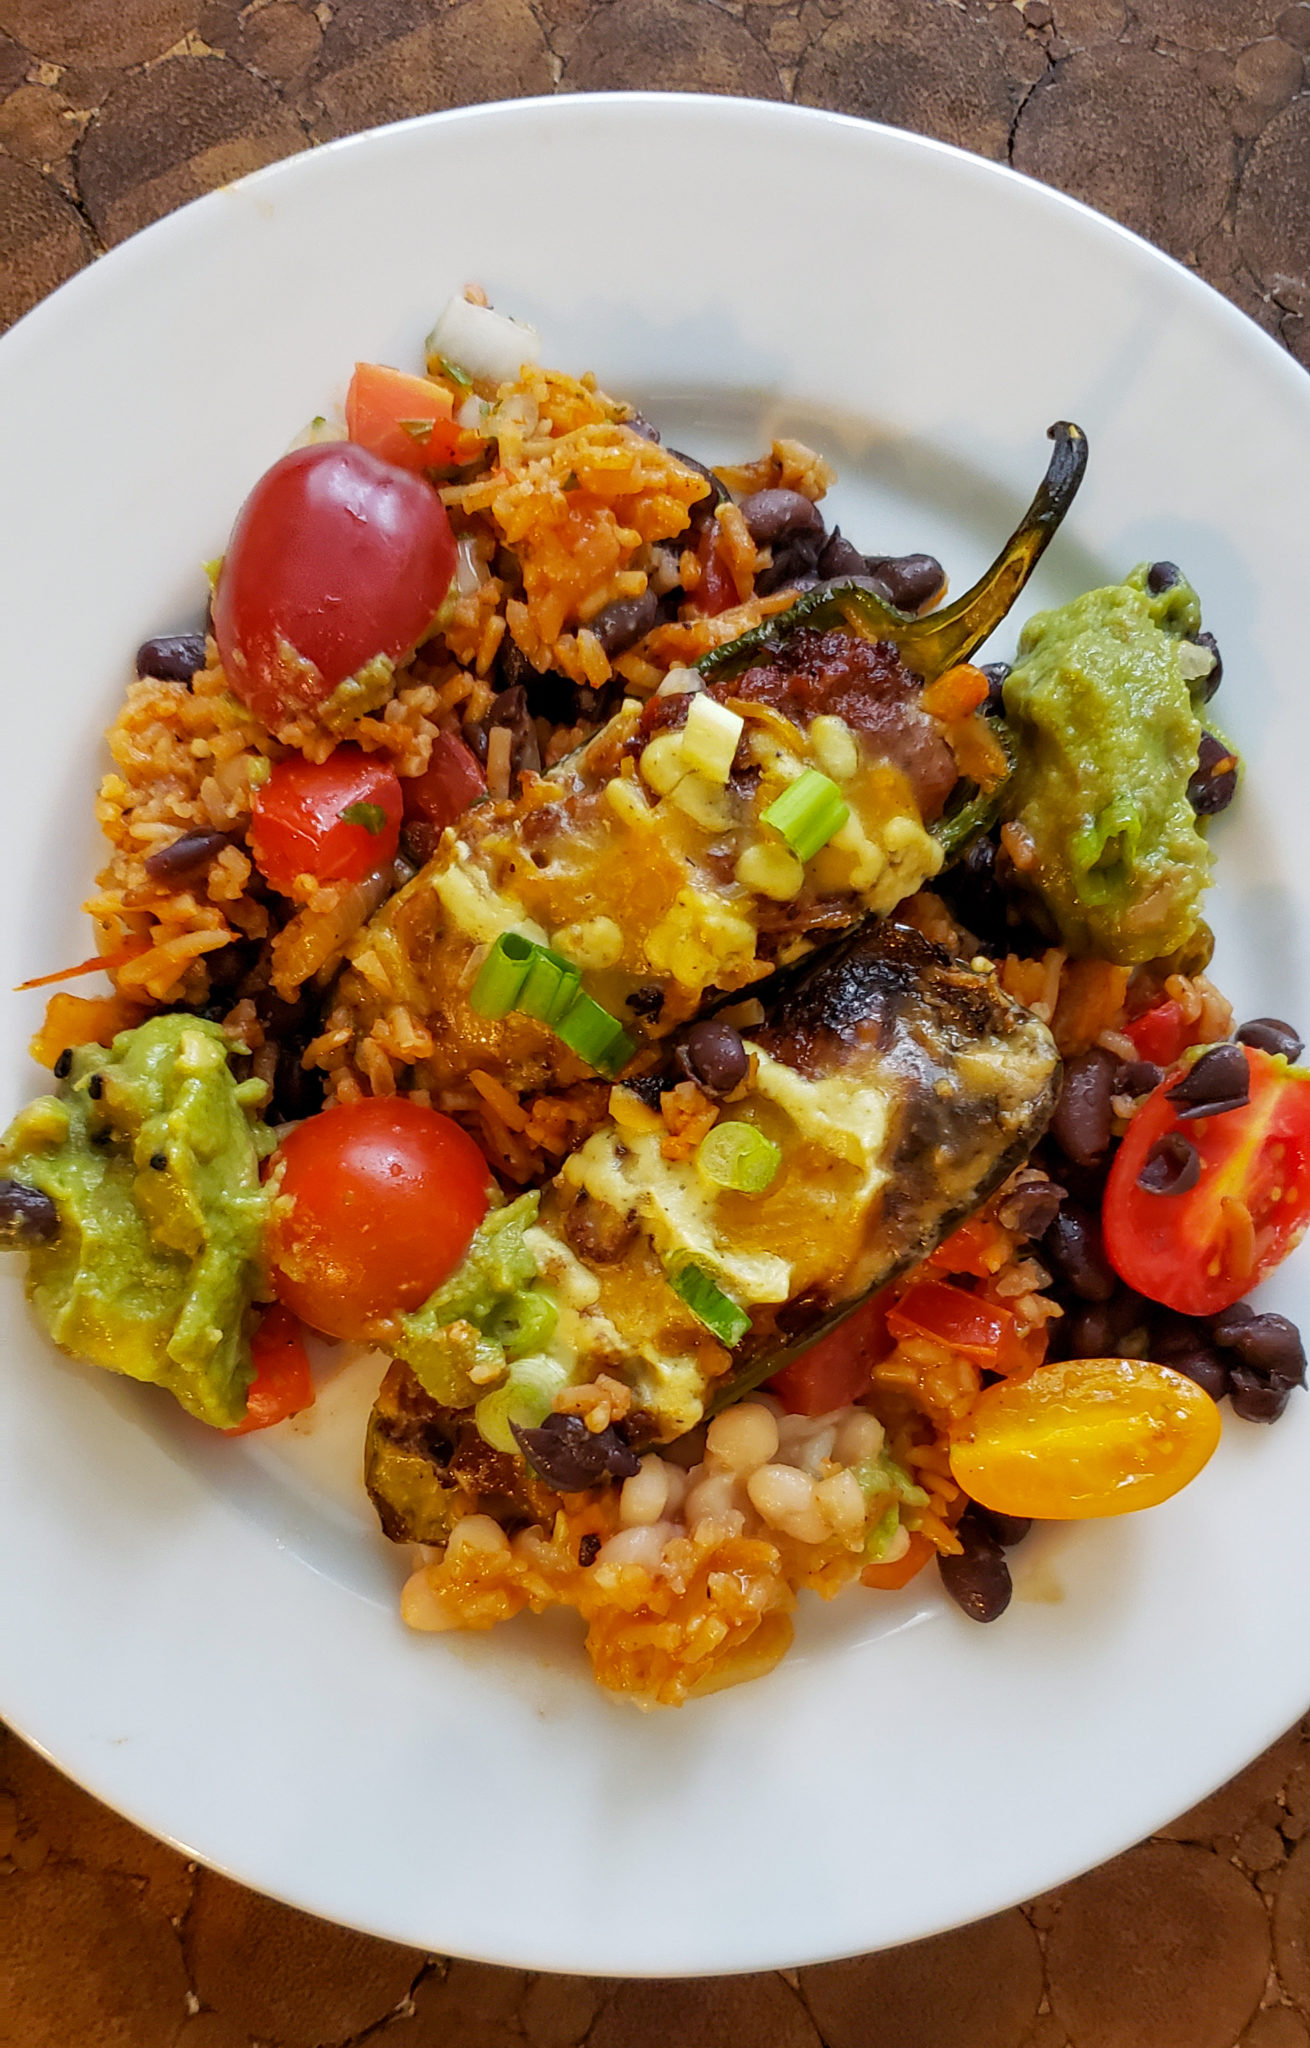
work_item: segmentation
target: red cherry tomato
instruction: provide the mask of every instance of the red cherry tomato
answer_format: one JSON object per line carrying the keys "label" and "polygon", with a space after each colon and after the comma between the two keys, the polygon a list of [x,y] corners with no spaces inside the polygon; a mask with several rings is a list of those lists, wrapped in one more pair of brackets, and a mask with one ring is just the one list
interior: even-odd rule
{"label": "red cherry tomato", "polygon": [[769,1381],[770,1390],[776,1394],[788,1412],[810,1416],[822,1415],[853,1401],[869,1390],[874,1365],[892,1349],[887,1335],[886,1300],[881,1293],[870,1298],[828,1334],[806,1348]]}
{"label": "red cherry tomato", "polygon": [[998,1304],[942,1281],[923,1281],[909,1288],[887,1313],[887,1329],[893,1338],[925,1336],[961,1354],[981,1369],[1007,1374],[1020,1372],[1040,1362],[1044,1345],[1034,1346],[1031,1339],[1020,1336],[1015,1314]]}
{"label": "red cherry tomato", "polygon": [[469,747],[453,733],[439,732],[434,739],[428,769],[420,776],[405,779],[403,789],[406,842],[418,860],[430,860],[445,828],[455,822],[477,798],[487,793],[483,770]]}
{"label": "red cherry tomato", "polygon": [[475,1142],[448,1117],[402,1098],[373,1098],[329,1108],[298,1125],[283,1140],[275,1159],[282,1161],[281,1196],[290,1198],[290,1209],[275,1216],[268,1248],[278,1297],[313,1328],[341,1338],[366,1338],[385,1317],[416,1308],[456,1269],[486,1212],[489,1169]]}
{"label": "red cherry tomato", "polygon": [[430,483],[382,461],[352,442],[303,447],[281,459],[257,483],[237,517],[214,594],[213,628],[230,685],[237,695],[271,726],[318,705],[378,656],[400,661],[427,635],[449,586],[455,567],[455,544],[444,507]]}
{"label": "red cherry tomato", "polygon": [[454,396],[444,385],[378,364],[357,363],[347,394],[345,412],[348,437],[382,459],[406,470],[464,465],[474,460],[486,446],[483,437],[461,428],[454,419]]}
{"label": "red cherry tomato", "polygon": [[[1310,1075],[1260,1050],[1245,1046],[1251,1098],[1245,1106],[1206,1118],[1180,1120],[1166,1092],[1179,1075],[1175,1070],[1138,1109],[1110,1169],[1102,1205],[1105,1249],[1118,1275],[1139,1293],[1188,1315],[1216,1314],[1241,1298],[1297,1245],[1310,1221]],[[1149,1192],[1137,1180],[1156,1142],[1173,1133],[1188,1141],[1200,1156],[1200,1175],[1194,1186],[1177,1194]]]}
{"label": "red cherry tomato", "polygon": [[247,1409],[243,1421],[224,1432],[235,1437],[270,1427],[314,1404],[315,1393],[309,1361],[303,1343],[300,1323],[288,1308],[276,1303],[264,1315],[252,1339],[252,1355],[256,1375],[247,1392]]}
{"label": "red cherry tomato", "polygon": [[359,881],[396,857],[403,806],[401,783],[391,766],[353,746],[341,746],[322,764],[294,755],[276,764],[254,799],[250,842],[258,869],[275,890],[290,895],[299,876],[307,873],[320,883]]}

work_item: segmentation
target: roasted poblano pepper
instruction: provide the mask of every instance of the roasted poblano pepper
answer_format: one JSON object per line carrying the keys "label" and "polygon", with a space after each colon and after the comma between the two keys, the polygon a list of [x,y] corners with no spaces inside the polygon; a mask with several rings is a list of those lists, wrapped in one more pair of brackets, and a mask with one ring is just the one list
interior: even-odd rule
{"label": "roasted poblano pepper", "polygon": [[[610,1377],[631,1391],[624,1436],[636,1448],[677,1438],[713,1409],[775,1373],[787,1357],[932,1248],[1025,1158],[1047,1124],[1058,1083],[1059,1060],[1047,1027],[1006,997],[991,972],[952,960],[914,931],[884,921],[779,979],[764,1024],[743,1034],[750,1061],[748,1078],[690,1143],[679,1136],[686,1097],[654,1107],[655,1088],[614,1088],[610,1120],[565,1162],[521,1236],[536,1270],[527,1285],[548,1297],[558,1311],[536,1372],[555,1370],[559,1387]],[[375,1419],[370,1483],[389,1526],[416,1526],[415,1497],[440,1517],[431,1491],[468,1513],[466,1487],[453,1488],[436,1459],[428,1489],[417,1488],[411,1431],[401,1487],[391,1396]],[[706,1171],[705,1147],[726,1122],[745,1125],[777,1148],[777,1170],[756,1193],[726,1187]],[[417,1369],[439,1437],[459,1394],[459,1382],[429,1338]],[[457,1372],[467,1332],[452,1335],[450,1363]],[[509,1380],[527,1364],[505,1360]]]}
{"label": "roasted poblano pepper", "polygon": [[[1086,445],[1079,429],[1061,423],[1048,476],[1018,531],[971,593],[920,620],[895,611],[858,582],[813,591],[763,629],[723,648],[644,706],[630,701],[600,733],[510,807],[487,805],[469,814],[418,876],[380,911],[354,945],[332,1025],[350,1032],[367,1075],[369,1039],[388,1045],[399,1012],[413,1081],[447,1100],[476,1074],[526,1097],[620,1068],[622,1057],[590,1062],[578,1052],[577,1001],[600,1007],[617,1026],[607,1042],[621,1054],[668,1036],[720,994],[741,992],[868,915],[887,914],[937,873],[955,839],[972,828],[975,786],[960,776],[948,729],[920,705],[921,684],[973,651],[1004,615],[1071,501],[1084,467]],[[562,1026],[547,1006],[488,1001],[480,968],[505,935],[532,941],[559,968]]]}

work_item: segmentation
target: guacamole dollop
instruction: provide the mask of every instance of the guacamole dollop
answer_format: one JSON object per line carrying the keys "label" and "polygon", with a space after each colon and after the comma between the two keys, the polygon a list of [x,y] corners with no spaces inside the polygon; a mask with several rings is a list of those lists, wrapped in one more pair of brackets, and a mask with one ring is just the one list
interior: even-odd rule
{"label": "guacamole dollop", "polygon": [[1197,764],[1201,727],[1192,693],[1210,667],[1211,656],[1190,642],[1201,624],[1200,601],[1184,579],[1157,595],[1147,588],[1148,565],[1142,564],[1122,584],[1099,589],[1030,619],[1020,635],[1018,659],[1004,686],[1005,709],[1018,743],[1017,765],[1006,794],[1005,813],[1024,829],[1036,856],[1024,878],[1041,896],[1070,952],[1097,954],[1124,965],[1162,958],[1188,944],[1199,926],[1199,901],[1210,880],[1211,859],[1186,791]]}
{"label": "guacamole dollop", "polygon": [[511,1361],[543,1348],[553,1332],[558,1314],[553,1300],[537,1285],[538,1263],[523,1234],[536,1222],[540,1193],[532,1191],[488,1212],[457,1271],[416,1310],[397,1316],[391,1347],[404,1358],[431,1397],[449,1408],[473,1404]]}
{"label": "guacamole dollop", "polygon": [[226,1039],[217,1025],[190,1015],[167,1013],[117,1036],[108,1052],[97,1044],[76,1049],[62,1093],[37,1099],[18,1114],[0,1146],[0,1173],[45,1194],[55,1205],[59,1226],[49,1241],[30,1247],[27,1294],[56,1344],[79,1359],[167,1388],[190,1414],[213,1426],[228,1427],[242,1420],[252,1373],[247,1310],[262,1281],[261,1249],[272,1196],[260,1184],[259,1165],[275,1141],[256,1113],[267,1095],[261,1081],[236,1082],[228,1063]]}

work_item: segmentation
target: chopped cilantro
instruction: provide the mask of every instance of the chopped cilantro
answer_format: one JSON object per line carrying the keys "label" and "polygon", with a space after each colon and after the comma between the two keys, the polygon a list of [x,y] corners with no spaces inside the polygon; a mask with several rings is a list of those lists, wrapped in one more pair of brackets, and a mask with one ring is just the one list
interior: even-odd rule
{"label": "chopped cilantro", "polygon": [[343,822],[360,826],[373,836],[378,836],[387,826],[387,814],[381,805],[361,801],[350,804],[339,814]]}
{"label": "chopped cilantro", "polygon": [[418,442],[424,441],[430,437],[436,421],[429,416],[428,418],[408,418],[400,419],[396,422],[411,438]]}
{"label": "chopped cilantro", "polygon": [[473,380],[469,374],[445,356],[438,356],[437,361],[441,371],[450,381],[465,389],[471,389]]}

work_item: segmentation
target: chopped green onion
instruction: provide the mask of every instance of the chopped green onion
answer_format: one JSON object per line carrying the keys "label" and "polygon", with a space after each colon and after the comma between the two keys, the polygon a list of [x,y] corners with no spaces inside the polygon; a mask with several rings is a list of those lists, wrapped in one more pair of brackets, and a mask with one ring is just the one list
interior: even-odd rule
{"label": "chopped green onion", "polygon": [[704,693],[692,695],[688,716],[682,731],[682,754],[688,765],[720,786],[727,784],[744,724],[743,717]]}
{"label": "chopped green onion", "polygon": [[411,438],[420,443],[427,440],[431,435],[436,422],[434,417],[399,418],[397,425]]}
{"label": "chopped green onion", "polygon": [[558,1308],[553,1298],[540,1288],[531,1287],[514,1294],[495,1316],[489,1332],[502,1346],[509,1360],[518,1360],[545,1350],[558,1323]]}
{"label": "chopped green onion", "polygon": [[436,361],[440,370],[445,377],[465,390],[471,389],[473,381],[470,375],[445,355],[437,355]]}
{"label": "chopped green onion", "polygon": [[569,1378],[566,1368],[545,1356],[522,1360],[516,1365],[503,1385],[480,1399],[474,1409],[475,1423],[484,1440],[495,1450],[518,1458],[521,1454],[510,1428],[511,1421],[521,1428],[538,1428],[551,1411],[556,1394]]}
{"label": "chopped green onion", "polygon": [[697,1166],[702,1175],[714,1185],[738,1192],[756,1194],[765,1191],[775,1178],[781,1161],[781,1148],[754,1126],[740,1121],[727,1121],[717,1124],[708,1132],[697,1151]]}
{"label": "chopped green onion", "polygon": [[606,1077],[613,1078],[632,1057],[636,1049],[635,1042],[614,1017],[585,993],[578,993],[566,1014],[554,1025],[558,1036],[574,1052]]}
{"label": "chopped green onion", "polygon": [[750,1328],[750,1318],[740,1306],[722,1291],[704,1268],[693,1262],[685,1265],[676,1273],[669,1276],[669,1285],[696,1319],[730,1349],[735,1348]]}
{"label": "chopped green onion", "polygon": [[514,1008],[537,949],[533,942],[516,933],[508,932],[499,936],[481,967],[470,996],[471,1007],[480,1015],[492,1020],[500,1019]]}
{"label": "chopped green onion", "polygon": [[837,785],[819,770],[807,769],[763,812],[762,819],[781,833],[790,848],[803,863],[809,861],[848,820],[849,809]]}
{"label": "chopped green onion", "polygon": [[497,1021],[514,1009],[547,1024],[573,1052],[608,1078],[613,1078],[635,1053],[636,1044],[617,1019],[580,989],[580,973],[563,955],[511,931],[498,938],[481,967],[470,996],[471,1007],[481,1016]]}
{"label": "chopped green onion", "polygon": [[377,836],[386,828],[387,814],[381,805],[361,801],[352,803],[340,812],[341,822],[360,826],[372,836]]}

